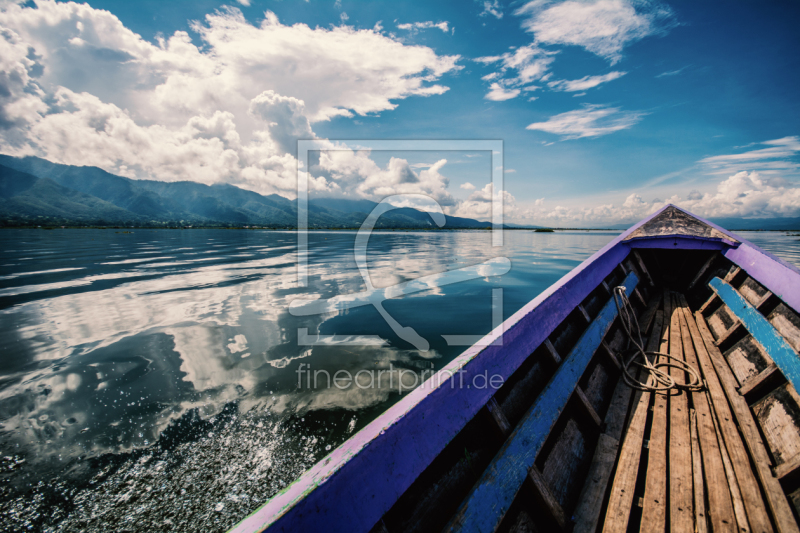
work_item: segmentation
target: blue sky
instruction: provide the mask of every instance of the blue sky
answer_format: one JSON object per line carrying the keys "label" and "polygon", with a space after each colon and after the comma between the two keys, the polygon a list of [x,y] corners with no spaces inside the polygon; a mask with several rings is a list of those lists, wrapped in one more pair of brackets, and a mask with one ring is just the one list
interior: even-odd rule
{"label": "blue sky", "polygon": [[[15,155],[36,155],[64,163],[95,165],[132,178],[191,179],[207,183],[227,182],[262,192],[293,196],[294,144],[297,138],[346,139],[500,139],[504,140],[506,216],[513,222],[556,225],[594,226],[638,219],[669,201],[706,216],[772,217],[800,215],[800,115],[799,4],[736,2],[721,6],[705,2],[633,2],[618,0],[551,2],[440,2],[256,1],[242,2],[176,2],[5,3],[0,18],[3,34],[0,151]],[[488,219],[490,169],[487,154],[451,153],[356,153],[324,159],[312,169],[312,195],[378,198],[389,193],[422,192],[434,197],[452,214]]]}

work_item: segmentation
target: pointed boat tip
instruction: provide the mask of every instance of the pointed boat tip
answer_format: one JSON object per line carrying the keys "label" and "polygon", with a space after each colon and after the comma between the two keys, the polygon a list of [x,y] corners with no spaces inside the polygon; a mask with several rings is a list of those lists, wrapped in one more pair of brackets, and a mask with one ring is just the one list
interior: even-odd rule
{"label": "pointed boat tip", "polygon": [[741,242],[729,232],[694,214],[673,204],[667,204],[633,227],[622,237],[624,242],[641,239],[654,238],[660,239],[681,237],[724,242],[730,246],[737,246]]}

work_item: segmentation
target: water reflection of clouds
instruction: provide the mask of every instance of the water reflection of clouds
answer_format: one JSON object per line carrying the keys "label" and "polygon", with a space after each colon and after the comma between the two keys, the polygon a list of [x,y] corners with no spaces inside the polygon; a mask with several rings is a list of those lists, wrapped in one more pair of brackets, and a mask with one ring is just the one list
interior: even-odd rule
{"label": "water reflection of clouds", "polygon": [[[102,265],[120,265],[131,264],[144,263],[150,261],[165,259],[171,259],[175,256],[162,256],[160,257],[155,257],[137,258],[124,260],[120,261],[106,262],[99,263]],[[117,257],[122,257],[120,256],[114,256]]]}
{"label": "water reflection of clouds", "polygon": [[[191,408],[202,407],[204,414],[213,414],[232,399],[250,407],[264,400],[271,411],[339,408],[358,410],[384,402],[399,393],[386,386],[366,388],[297,390],[295,370],[301,361],[321,370],[386,370],[399,364],[420,370],[441,354],[433,350],[426,353],[400,348],[385,326],[386,345],[358,347],[341,345],[297,346],[297,328],[306,327],[312,336],[324,328],[341,328],[344,334],[359,318],[341,321],[349,310],[332,308],[319,317],[292,317],[286,309],[296,298],[324,300],[365,290],[353,256],[353,233],[333,235],[312,234],[308,288],[297,288],[294,247],[286,234],[255,234],[259,239],[244,246],[224,245],[231,252],[222,257],[220,247],[194,241],[192,246],[178,246],[173,242],[152,249],[158,257],[137,257],[129,248],[106,243],[82,260],[92,263],[93,273],[58,282],[0,288],[0,297],[63,289],[71,292],[40,297],[0,311],[0,329],[10,335],[2,343],[30,362],[0,392],[0,402],[15,402],[14,414],[2,422],[7,432],[29,423],[28,437],[54,453],[84,453],[83,445],[95,453],[123,448],[155,436],[172,420]],[[430,283],[421,282],[419,297],[443,294],[436,281],[449,270],[487,261],[507,251],[491,247],[488,232],[444,234],[375,233],[370,244],[368,261],[372,283],[389,298],[399,296],[389,286],[430,275]],[[153,392],[147,402],[126,397],[110,399],[123,382]],[[100,435],[79,432],[100,420],[106,424]],[[106,252],[120,255],[120,260],[97,266],[110,257]],[[72,438],[76,444],[68,449],[64,443]],[[136,418],[137,431],[127,427]],[[138,438],[141,424],[149,428]],[[170,262],[154,263],[159,259],[176,259]]]}
{"label": "water reflection of clouds", "polygon": [[342,311],[386,300],[423,292],[427,295],[434,294],[443,294],[443,288],[454,283],[473,280],[477,277],[486,279],[507,273],[510,267],[510,262],[505,258],[493,258],[484,263],[469,266],[454,270],[449,270],[398,283],[397,285],[369,290],[357,293],[342,294],[323,300],[315,293],[311,299],[301,299],[295,300],[289,305],[290,312],[295,316],[321,315],[338,311]]}
{"label": "water reflection of clouds", "polygon": [[[237,365],[242,356],[231,353],[229,347],[226,351],[226,337],[223,330],[213,325],[196,325],[187,327],[165,328],[164,332],[172,337],[175,344],[174,350],[178,353],[181,359],[180,369],[185,375],[184,379],[192,384],[196,391],[219,389],[237,385],[248,391],[253,389],[257,382],[256,376],[246,368]],[[219,400],[228,401],[235,399],[237,395],[235,391],[226,391]]]}
{"label": "water reflection of clouds", "polygon": [[[81,270],[85,269],[85,267],[75,267],[73,268],[64,268],[45,270],[22,272],[17,273],[9,275],[0,276],[0,280],[4,281],[26,276],[40,275],[60,273]],[[1,265],[4,266],[14,266],[12,265]]]}

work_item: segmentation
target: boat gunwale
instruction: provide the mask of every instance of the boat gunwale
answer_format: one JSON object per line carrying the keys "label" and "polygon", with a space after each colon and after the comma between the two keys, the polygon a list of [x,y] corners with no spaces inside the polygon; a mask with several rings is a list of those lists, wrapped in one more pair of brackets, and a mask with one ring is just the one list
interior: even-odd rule
{"label": "boat gunwale", "polygon": [[741,241],[732,237],[728,236],[730,238],[711,237],[683,234],[664,234],[660,235],[640,236],[625,239],[624,242],[630,244],[645,241],[674,240],[694,240],[712,243],[714,242],[723,244],[729,247],[737,247],[740,245]]}

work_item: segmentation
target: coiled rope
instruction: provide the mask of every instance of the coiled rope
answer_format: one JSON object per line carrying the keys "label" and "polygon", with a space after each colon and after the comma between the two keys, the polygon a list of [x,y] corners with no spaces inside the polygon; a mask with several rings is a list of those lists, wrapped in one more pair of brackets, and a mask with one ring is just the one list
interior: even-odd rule
{"label": "coiled rope", "polygon": [[[629,300],[624,286],[618,286],[613,288],[613,295],[620,319],[628,338],[628,347],[621,355],[623,362],[623,378],[628,385],[635,389],[654,392],[665,392],[672,389],[693,390],[702,390],[702,381],[697,370],[684,361],[670,354],[656,351],[645,351],[641,330],[632,305]],[[679,368],[690,374],[692,380],[686,384],[678,382],[667,372],[660,369],[669,367]],[[637,379],[629,369],[633,364],[646,370],[644,383]],[[649,356],[654,356],[663,358],[659,362],[653,363]],[[638,340],[634,338],[634,327]],[[640,357],[643,362],[639,362]]]}

